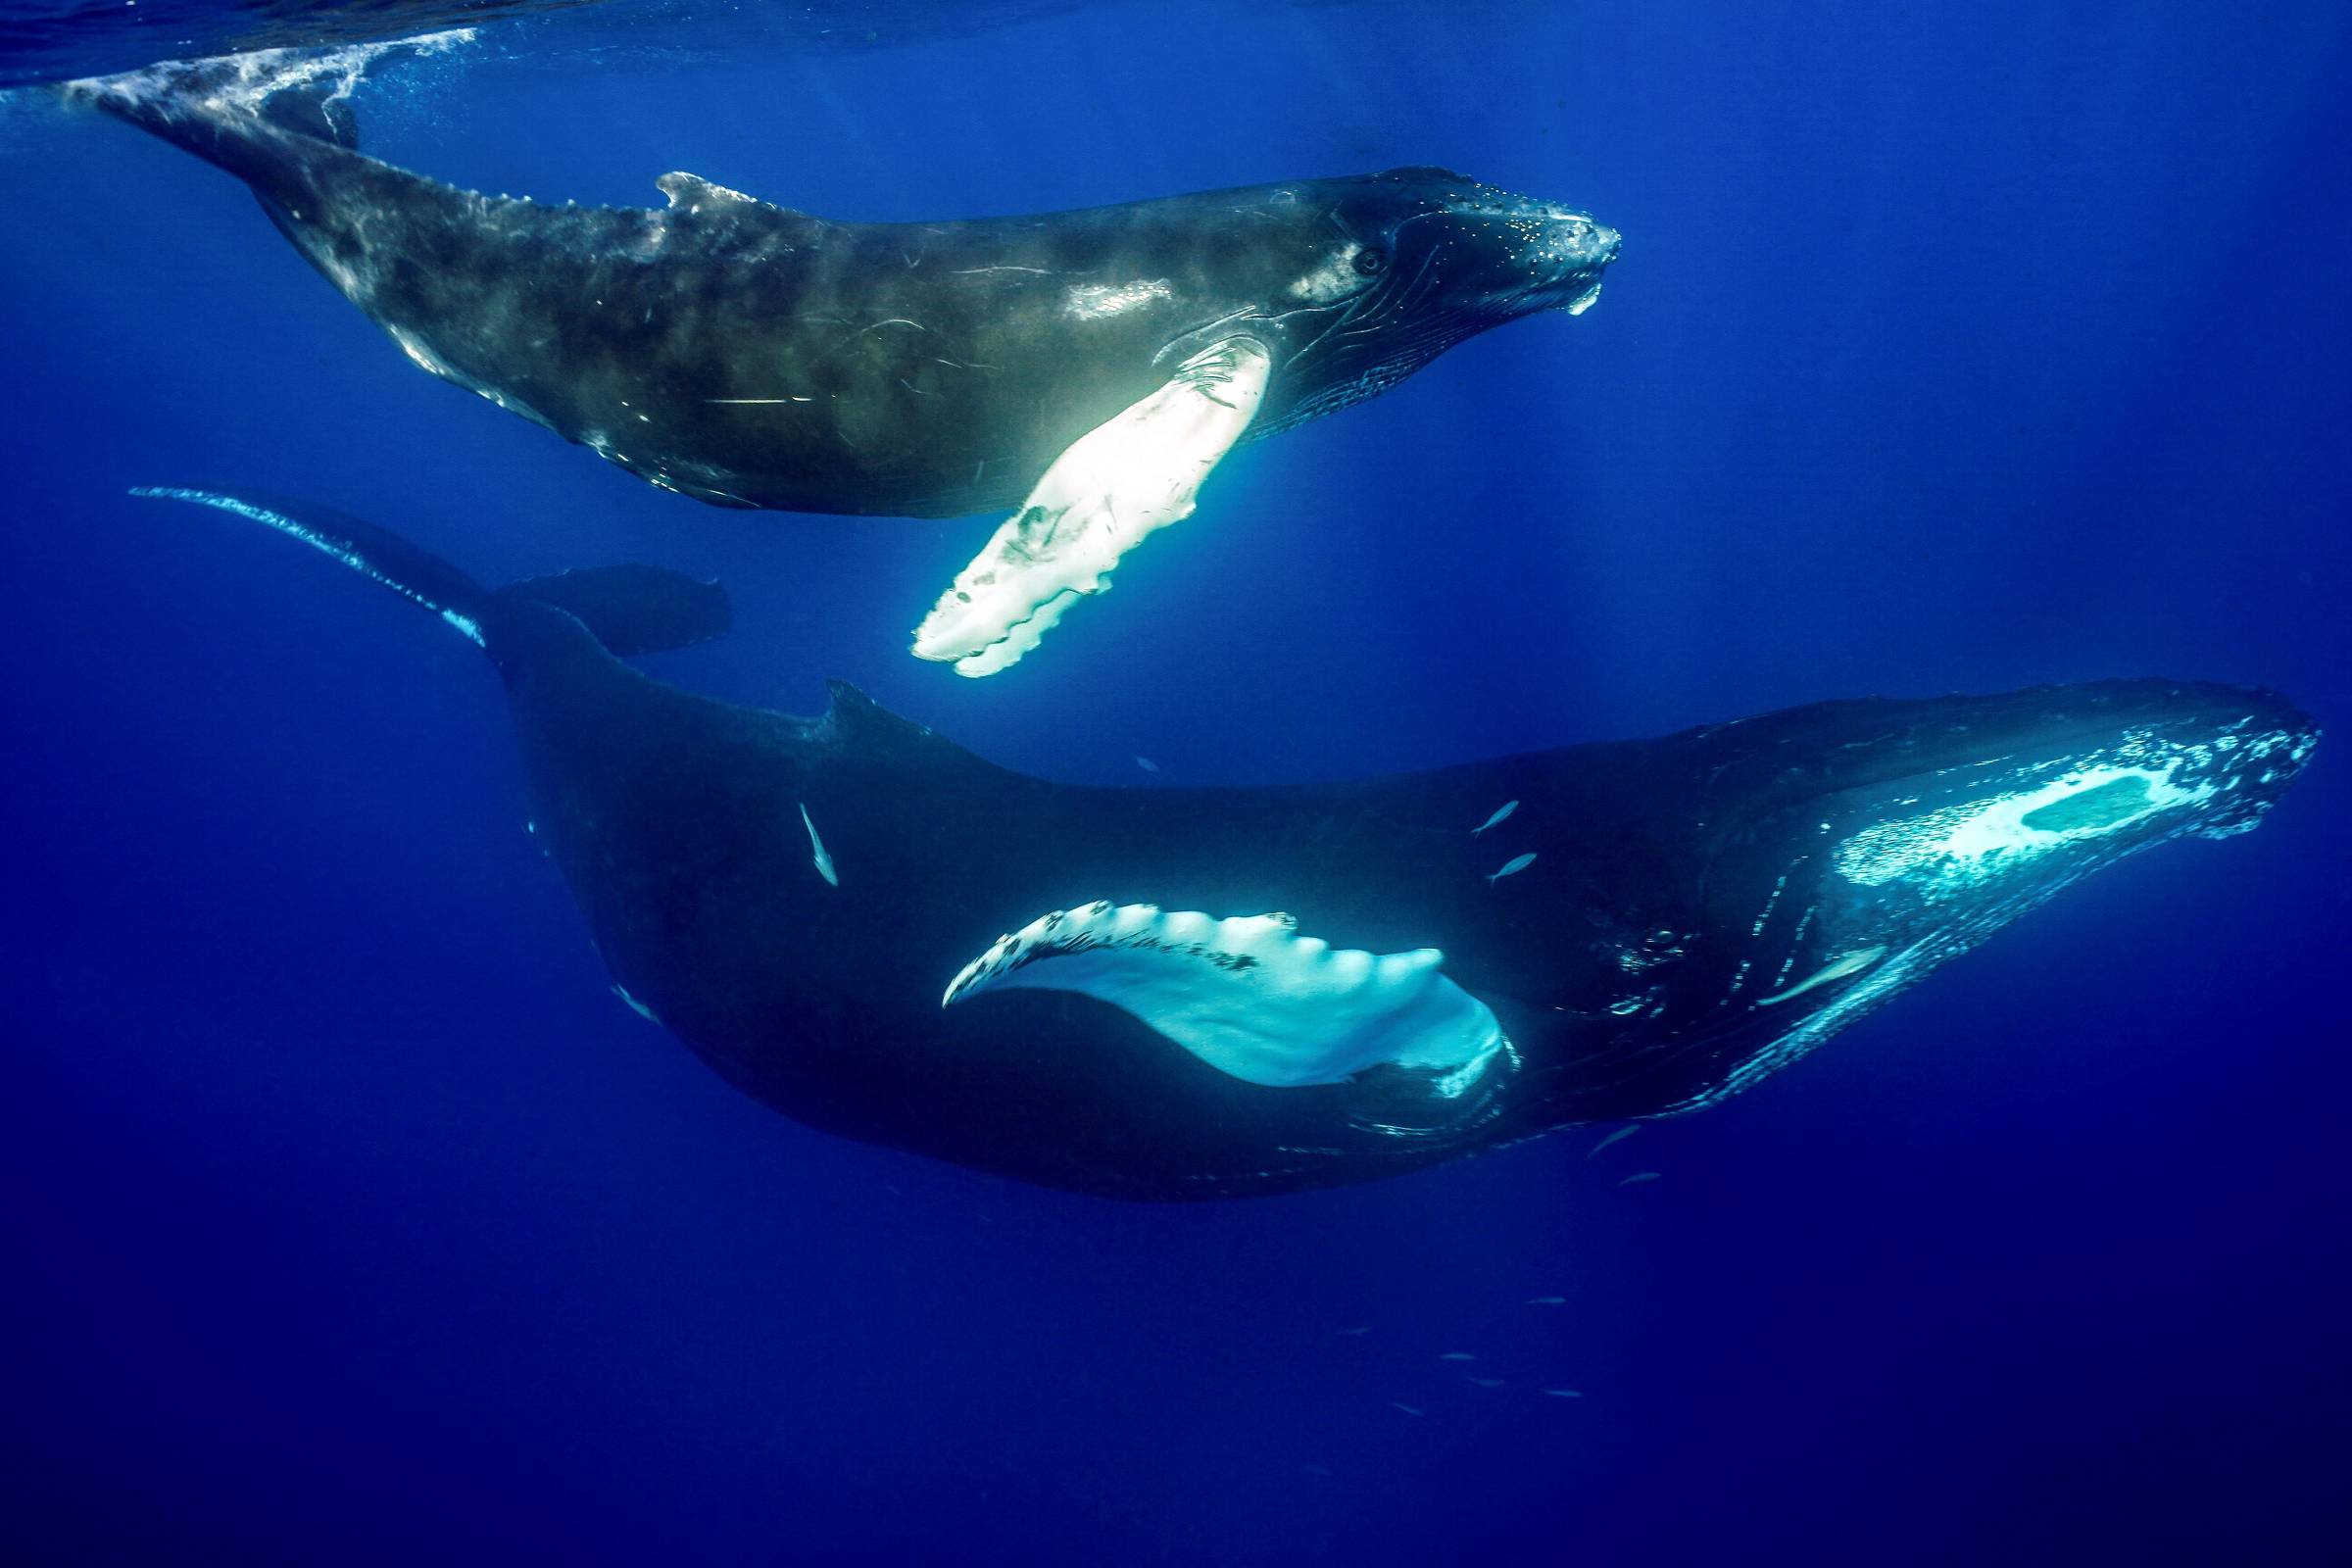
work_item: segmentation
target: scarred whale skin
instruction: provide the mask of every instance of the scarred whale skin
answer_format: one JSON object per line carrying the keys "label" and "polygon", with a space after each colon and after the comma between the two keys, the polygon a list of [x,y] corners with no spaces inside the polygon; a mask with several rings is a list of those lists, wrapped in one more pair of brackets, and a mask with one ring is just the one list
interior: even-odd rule
{"label": "scarred whale skin", "polygon": [[[1221,190],[1080,211],[933,222],[846,223],[776,206],[683,172],[662,177],[665,208],[626,209],[545,204],[458,190],[348,147],[347,79],[321,106],[316,62],[229,56],[74,83],[71,92],[220,166],[249,184],[295,246],[424,368],[534,419],[659,485],[714,504],[823,513],[950,516],[1014,506],[1071,443],[1154,391],[1192,355],[1244,335],[1273,355],[1270,384],[1250,439],[1377,394],[1470,335],[1528,314],[1588,303],[1619,238],[1588,215],[1432,168]],[[295,88],[270,93],[271,69],[294,73]]]}
{"label": "scarred whale skin", "polygon": [[[835,683],[828,712],[811,720],[711,701],[650,679],[614,656],[715,636],[727,619],[722,592],[648,567],[605,568],[490,591],[381,530],[333,514],[202,492],[162,492],[269,521],[422,604],[486,648],[508,690],[535,839],[566,879],[621,994],[746,1093],[810,1126],[1055,1187],[1152,1200],[1275,1193],[1393,1175],[1576,1123],[1698,1109],[1757,1081],[2066,886],[2151,844],[2249,830],[2279,798],[2317,744],[2313,721],[2270,691],[2162,680],[2106,681],[1980,697],[1830,702],[1642,741],[1585,745],[1356,782],[1259,788],[1076,788],[1005,771]],[[1120,1007],[1067,990],[1008,989],[941,1006],[942,990],[1005,935],[1050,912],[1097,902],[1235,916],[1279,909],[1331,945],[1382,954],[1441,949],[1446,977],[1490,1010],[1509,1040],[1466,1085],[1415,1068],[1375,1065],[1341,1082],[1271,1088],[1219,1071]],[[1487,882],[1503,854],[1538,857],[1520,875]],[[1520,807],[1488,834],[1471,831],[1508,800]]]}

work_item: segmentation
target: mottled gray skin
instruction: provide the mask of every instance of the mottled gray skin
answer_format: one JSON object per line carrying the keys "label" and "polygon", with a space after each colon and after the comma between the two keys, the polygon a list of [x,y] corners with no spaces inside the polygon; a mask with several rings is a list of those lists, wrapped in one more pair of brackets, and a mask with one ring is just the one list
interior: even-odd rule
{"label": "mottled gray skin", "polygon": [[1587,216],[1432,169],[1233,189],[1060,214],[921,223],[843,223],[769,205],[680,174],[660,181],[672,205],[657,210],[558,207],[458,190],[339,146],[315,106],[273,99],[275,121],[310,116],[314,135],[209,95],[205,65],[85,85],[88,98],[246,179],[306,257],[427,368],[531,417],[656,483],[712,503],[828,513],[946,516],[1015,506],[1064,447],[1159,386],[1187,357],[1218,339],[1247,334],[1273,352],[1274,375],[1253,438],[1375,395],[1479,330],[1588,296],[1618,250],[1618,236]]}

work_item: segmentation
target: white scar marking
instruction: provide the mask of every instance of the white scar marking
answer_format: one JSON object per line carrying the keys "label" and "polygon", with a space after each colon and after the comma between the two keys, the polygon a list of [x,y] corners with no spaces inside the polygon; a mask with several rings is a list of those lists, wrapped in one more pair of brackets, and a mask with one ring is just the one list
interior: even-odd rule
{"label": "white scar marking", "polygon": [[1815,973],[1792,987],[1759,999],[1755,1004],[1760,1007],[1777,1004],[1793,999],[1820,986],[1850,976],[1876,962],[1887,951],[1881,945],[1837,956]]}
{"label": "white scar marking", "polygon": [[1095,284],[1072,285],[1067,291],[1065,313],[1074,319],[1099,319],[1116,316],[1172,296],[1172,288],[1168,279],[1136,280],[1120,285]]}
{"label": "white scar marking", "polygon": [[1361,247],[1355,244],[1350,244],[1324,261],[1320,266],[1292,284],[1288,292],[1295,298],[1312,304],[1327,304],[1364,287],[1365,279],[1354,270],[1353,262]]}
{"label": "white scar marking", "polygon": [[800,812],[809,840],[813,866],[828,884],[839,887],[839,879],[832,859],[818,835],[805,804],[801,804]]}

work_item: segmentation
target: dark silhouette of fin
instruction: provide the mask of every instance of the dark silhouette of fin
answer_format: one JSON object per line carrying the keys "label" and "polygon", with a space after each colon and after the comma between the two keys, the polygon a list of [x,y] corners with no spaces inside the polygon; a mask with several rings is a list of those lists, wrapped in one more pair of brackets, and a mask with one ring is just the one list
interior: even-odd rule
{"label": "dark silhouette of fin", "polygon": [[723,637],[732,627],[731,604],[723,586],[662,567],[642,564],[620,564],[572,570],[514,583],[501,590],[502,595],[525,598],[564,611],[581,621],[611,653],[624,657],[686,647]]}

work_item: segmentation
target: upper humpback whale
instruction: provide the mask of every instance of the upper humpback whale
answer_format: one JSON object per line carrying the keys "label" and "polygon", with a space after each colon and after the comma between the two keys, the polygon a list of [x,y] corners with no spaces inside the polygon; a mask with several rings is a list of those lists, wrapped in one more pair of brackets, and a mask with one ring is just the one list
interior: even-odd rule
{"label": "upper humpback whale", "polygon": [[619,657],[716,636],[729,617],[721,589],[649,567],[605,567],[491,590],[377,528],[333,514],[212,492],[163,490],[277,527],[425,607],[485,649],[510,696],[532,832],[568,883],[620,993],[744,1091],[809,1125],[1056,1187],[1147,1200],[1272,1193],[1398,1173],[1583,1120],[1652,1117],[1703,1107],[1758,1081],[2071,883],[2157,842],[2249,830],[2292,782],[2317,741],[2313,722],[2272,692],[2160,680],[2115,681],[1981,697],[1827,703],[1641,742],[1588,745],[1356,782],[1283,788],[1078,788],[1009,773],[835,684],[829,711],[812,721],[720,703],[648,679]]}
{"label": "upper humpback whale", "polygon": [[347,101],[357,54],[240,56],[76,82],[74,92],[243,178],[299,250],[425,369],[536,420],[662,487],[712,503],[816,512],[947,516],[1018,506],[917,628],[914,652],[979,676],[1015,662],[1146,534],[1189,514],[1201,482],[1232,446],[1379,394],[1470,335],[1541,310],[1580,312],[1595,298],[1620,237],[1586,214],[1429,167],[1206,192],[1085,211],[948,221],[852,224],[792,211],[677,172],[657,180],[669,205],[657,210],[554,206],[459,190],[357,152]]}

